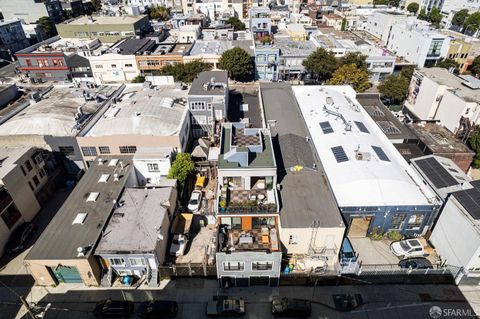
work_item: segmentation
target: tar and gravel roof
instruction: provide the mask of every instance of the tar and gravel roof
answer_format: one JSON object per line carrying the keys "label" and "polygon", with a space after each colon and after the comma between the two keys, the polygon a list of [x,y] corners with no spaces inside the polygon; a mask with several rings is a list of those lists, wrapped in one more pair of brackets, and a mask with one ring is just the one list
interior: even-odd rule
{"label": "tar and gravel roof", "polygon": [[137,252],[141,253],[144,252],[154,251],[159,240],[168,240],[168,238],[159,239],[158,234],[168,234],[168,229],[160,229],[168,212],[166,207],[169,207],[173,188],[169,187],[161,188],[146,189],[140,188],[126,188],[123,193],[119,201],[122,205],[115,210],[95,251],[96,254],[109,253],[116,253],[120,251]]}
{"label": "tar and gravel roof", "polygon": [[176,89],[172,86],[158,86],[152,89],[143,88],[142,85],[129,85],[122,93],[119,100],[116,104],[112,104],[104,114],[85,135],[87,137],[121,135],[141,135],[164,136],[173,136],[179,134],[182,123],[187,120],[188,108],[186,105],[187,90]]}
{"label": "tar and gravel roof", "polygon": [[[320,227],[344,227],[343,220],[327,181],[324,172],[312,147],[306,140],[308,133],[301,115],[290,85],[279,83],[261,83],[261,93],[266,120],[270,127],[272,134],[273,144],[278,170],[278,181],[281,185],[280,198],[280,216],[282,228],[301,228],[310,227],[313,221],[320,221]],[[298,172],[292,171],[292,167],[299,165],[305,167]]]}
{"label": "tar and gravel roof", "polygon": [[[378,126],[356,100],[356,93],[351,86],[294,86],[293,90],[302,114],[335,196],[340,207],[391,206],[416,205],[432,205],[435,197],[395,148]],[[327,122],[331,127],[331,132],[324,131],[319,123]],[[362,152],[362,158],[358,157],[358,152]],[[351,129],[347,129],[349,122]]]}
{"label": "tar and gravel roof", "polygon": [[[129,176],[134,168],[132,162],[132,156],[121,155],[123,156],[102,156],[102,165],[97,161],[93,162],[85,174],[34,245],[24,260],[61,260],[77,258],[77,248],[82,247],[91,247],[86,256],[87,257],[92,253],[102,231],[105,227],[115,204],[114,200],[118,201]],[[87,215],[82,224],[72,224],[79,213],[86,213]],[[95,201],[87,201],[91,192],[99,192],[98,196]],[[100,182],[100,178],[105,174],[109,175],[106,182]],[[114,174],[118,174],[118,181],[115,180]],[[118,161],[111,163],[114,158]]]}
{"label": "tar and gravel roof", "polygon": [[209,83],[212,81],[215,83],[220,83],[228,85],[228,75],[226,71],[206,71],[200,73],[194,80],[189,91],[188,95],[209,95],[207,96],[216,95],[225,95],[225,88],[220,86],[211,87],[208,90],[204,88],[204,84]]}

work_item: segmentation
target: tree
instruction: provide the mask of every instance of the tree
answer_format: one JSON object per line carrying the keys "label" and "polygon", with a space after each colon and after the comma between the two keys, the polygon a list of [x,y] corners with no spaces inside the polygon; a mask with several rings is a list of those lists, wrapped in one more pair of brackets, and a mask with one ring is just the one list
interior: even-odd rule
{"label": "tree", "polygon": [[341,31],[345,31],[346,29],[347,23],[347,19],[345,18],[342,19],[341,27]]}
{"label": "tree", "polygon": [[382,97],[382,99],[386,100],[388,104],[400,104],[404,101],[407,96],[410,83],[409,79],[403,76],[399,75],[390,75],[383,81],[378,85],[378,90]]}
{"label": "tree", "polygon": [[369,81],[369,77],[368,72],[364,69],[359,68],[353,63],[351,64],[345,64],[339,67],[332,75],[332,77],[327,83],[331,85],[351,85],[357,92],[361,93],[371,87],[371,83]]}
{"label": "tree", "polygon": [[407,11],[414,14],[415,15],[416,15],[419,9],[419,4],[415,2],[410,3],[407,7]]}
{"label": "tree", "polygon": [[401,76],[407,78],[410,83],[410,81],[411,79],[415,70],[415,67],[413,66],[406,66],[401,69],[400,74]]}
{"label": "tree", "polygon": [[224,52],[220,58],[219,63],[221,69],[228,71],[229,77],[238,81],[250,80],[252,78],[254,66],[251,57],[243,48],[235,47],[231,49]]}
{"label": "tree", "polygon": [[46,34],[50,37],[54,35],[55,35],[56,31],[55,27],[51,19],[47,16],[43,16],[38,19],[38,23],[39,25]]}
{"label": "tree", "polygon": [[169,9],[163,6],[153,6],[147,9],[149,10],[147,11],[150,19],[152,19],[164,21],[168,20],[168,19],[170,15]]}
{"label": "tree", "polygon": [[438,28],[439,27],[443,17],[440,10],[438,8],[434,7],[430,10],[430,12],[428,16],[428,21]]}
{"label": "tree", "polygon": [[132,83],[144,83],[145,81],[145,76],[139,75],[135,77],[132,81]]}
{"label": "tree", "polygon": [[480,126],[478,125],[477,125],[474,132],[470,137],[467,142],[467,143],[472,150],[475,151],[476,155],[473,162],[472,166],[475,168],[480,168]]}
{"label": "tree", "polygon": [[424,21],[428,20],[428,17],[424,8],[422,8],[419,13],[417,17],[417,18],[421,20],[426,20]]}
{"label": "tree", "polygon": [[454,69],[454,72],[458,73],[459,65],[455,60],[449,58],[445,58],[438,62],[437,62],[436,66],[442,68],[448,69],[448,70],[452,68]]}
{"label": "tree", "polygon": [[227,24],[231,25],[234,29],[234,31],[240,31],[245,30],[245,24],[236,17],[232,16],[226,21],[226,25]]}
{"label": "tree", "polygon": [[338,65],[338,61],[335,57],[334,53],[326,50],[322,48],[318,48],[318,49],[309,55],[308,58],[303,61],[303,64],[308,72],[313,76],[315,76],[317,80],[322,81],[328,80],[336,69]]}
{"label": "tree", "polygon": [[480,54],[479,56],[475,57],[471,64],[470,69],[471,73],[475,76],[478,76],[480,73]]}
{"label": "tree", "polygon": [[172,179],[177,179],[182,185],[188,177],[193,171],[195,167],[195,164],[191,157],[191,154],[187,153],[180,153],[176,155],[176,156],[170,168],[168,173],[167,178]]}
{"label": "tree", "polygon": [[154,73],[154,75],[170,75],[174,77],[175,81],[190,83],[196,78],[199,73],[203,71],[207,71],[212,69],[212,64],[206,63],[199,60],[193,60],[195,61],[185,63],[181,63],[173,65],[170,64],[165,66],[160,70]]}
{"label": "tree", "polygon": [[468,9],[463,9],[455,13],[452,19],[452,24],[458,26],[463,26],[465,22],[465,21],[469,15],[469,13]]}
{"label": "tree", "polygon": [[470,31],[472,35],[473,34],[478,31],[478,30],[480,27],[480,12],[475,12],[467,17],[464,24],[464,28],[463,32],[465,33],[468,31]]}
{"label": "tree", "polygon": [[349,52],[344,56],[340,58],[340,65],[351,64],[355,64],[357,68],[362,69],[367,69],[367,65],[366,60],[367,56],[362,54],[359,52]]}

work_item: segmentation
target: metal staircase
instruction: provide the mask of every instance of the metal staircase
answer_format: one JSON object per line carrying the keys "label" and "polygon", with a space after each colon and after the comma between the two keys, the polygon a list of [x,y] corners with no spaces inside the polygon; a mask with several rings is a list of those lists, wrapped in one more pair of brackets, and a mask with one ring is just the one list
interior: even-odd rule
{"label": "metal staircase", "polygon": [[111,287],[112,283],[112,276],[113,272],[111,267],[107,268],[109,269],[103,269],[102,271],[101,286],[104,287]]}

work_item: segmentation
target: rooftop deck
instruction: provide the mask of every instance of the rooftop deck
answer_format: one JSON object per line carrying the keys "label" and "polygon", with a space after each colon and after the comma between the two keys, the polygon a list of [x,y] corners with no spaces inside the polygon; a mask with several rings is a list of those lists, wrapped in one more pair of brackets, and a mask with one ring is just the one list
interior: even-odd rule
{"label": "rooftop deck", "polygon": [[241,230],[234,229],[228,230],[226,234],[227,240],[224,240],[225,233],[219,232],[219,251],[256,250],[279,251],[280,243],[277,228],[262,227],[261,229]]}

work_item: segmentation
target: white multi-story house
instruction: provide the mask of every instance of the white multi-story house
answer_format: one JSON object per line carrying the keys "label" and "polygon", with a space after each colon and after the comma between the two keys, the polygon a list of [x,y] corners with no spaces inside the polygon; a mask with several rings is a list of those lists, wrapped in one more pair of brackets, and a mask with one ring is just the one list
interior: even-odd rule
{"label": "white multi-story house", "polygon": [[278,285],[279,279],[282,254],[279,236],[278,213],[279,206],[276,185],[277,171],[271,136],[269,130],[256,128],[249,128],[243,123],[226,123],[222,126],[220,154],[218,160],[218,181],[216,213],[219,226],[219,246],[216,255],[217,273],[222,287],[226,285],[232,286],[265,285]]}
{"label": "white multi-story house", "polygon": [[372,15],[368,16],[367,20],[366,31],[380,39],[385,43],[387,42],[391,31],[392,26],[396,24],[405,24],[407,20],[408,16],[407,15],[395,12],[381,11],[375,11]]}
{"label": "white multi-story house", "polygon": [[391,27],[391,31],[387,43],[387,48],[396,55],[405,59],[406,61],[417,64],[418,67],[433,66],[440,60],[446,57],[449,49],[450,37],[449,37],[434,30],[428,25],[423,22],[418,20],[411,21],[406,24],[396,24]]}
{"label": "white multi-story house", "polygon": [[405,106],[415,120],[424,121],[437,121],[453,133],[457,133],[458,130],[468,128],[462,125],[469,126],[480,123],[480,93],[477,89],[480,85],[479,80],[470,76],[462,76],[458,77],[448,72],[448,70],[441,68],[425,68],[414,72],[410,85],[409,92]]}

